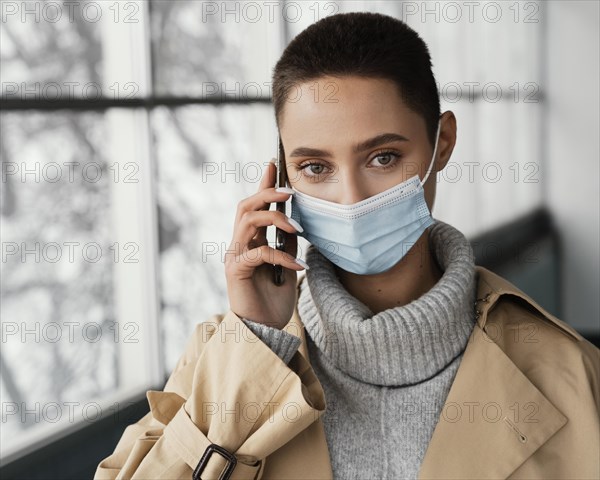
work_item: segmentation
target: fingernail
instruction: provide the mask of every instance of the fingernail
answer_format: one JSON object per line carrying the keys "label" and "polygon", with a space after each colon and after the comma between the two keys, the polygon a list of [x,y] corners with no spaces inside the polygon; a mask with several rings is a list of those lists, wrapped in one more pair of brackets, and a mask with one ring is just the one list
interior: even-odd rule
{"label": "fingernail", "polygon": [[275,189],[276,192],[281,193],[291,194],[295,194],[295,190],[292,189],[287,187],[280,187]]}
{"label": "fingernail", "polygon": [[303,232],[303,228],[298,222],[293,219],[289,217],[287,217],[287,221],[299,232]]}
{"label": "fingernail", "polygon": [[269,162],[270,163],[276,164],[277,159],[273,157],[273,158],[270,159]]}
{"label": "fingernail", "polygon": [[308,264],[300,258],[295,258],[295,262],[303,267],[308,270],[309,268]]}

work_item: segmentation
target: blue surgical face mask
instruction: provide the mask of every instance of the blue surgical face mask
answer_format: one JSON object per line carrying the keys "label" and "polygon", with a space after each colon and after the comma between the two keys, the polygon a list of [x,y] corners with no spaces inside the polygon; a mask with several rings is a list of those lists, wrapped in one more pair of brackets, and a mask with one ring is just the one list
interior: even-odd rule
{"label": "blue surgical face mask", "polygon": [[306,239],[320,251],[329,260],[344,270],[358,274],[376,274],[388,270],[401,260],[423,233],[434,221],[425,200],[423,187],[432,169],[437,150],[440,126],[438,121],[434,151],[427,173],[422,181],[417,175],[391,188],[351,205],[346,205],[328,201],[296,191],[291,200],[291,217],[302,225],[304,231],[298,234]]}

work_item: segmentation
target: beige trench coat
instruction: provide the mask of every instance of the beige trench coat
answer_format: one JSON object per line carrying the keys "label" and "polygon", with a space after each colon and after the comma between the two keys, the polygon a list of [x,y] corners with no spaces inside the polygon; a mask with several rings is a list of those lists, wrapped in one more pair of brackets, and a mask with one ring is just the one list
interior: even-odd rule
{"label": "beige trench coat", "polygon": [[[557,478],[600,479],[600,436],[599,409],[600,350],[505,279],[477,265],[479,315],[420,468],[418,479],[540,479]],[[332,470],[321,417],[326,407],[324,392],[308,360],[304,329],[296,311],[284,329],[302,338],[302,345],[287,365],[231,311],[198,324],[163,391],[147,391],[151,412],[127,427],[113,453],[99,463],[94,479],[188,479],[193,478],[216,479],[231,462],[207,448],[212,442],[235,454],[237,461],[230,479],[332,479]],[[206,452],[202,473],[197,468]]]}

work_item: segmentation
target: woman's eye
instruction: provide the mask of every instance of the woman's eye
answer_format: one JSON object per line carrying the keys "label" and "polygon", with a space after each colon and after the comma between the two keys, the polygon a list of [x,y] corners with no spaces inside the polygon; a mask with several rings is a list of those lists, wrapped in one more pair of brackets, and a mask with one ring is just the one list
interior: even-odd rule
{"label": "woman's eye", "polygon": [[375,167],[381,166],[382,168],[389,167],[395,163],[399,157],[399,155],[393,152],[383,152],[373,157],[373,161],[376,161]]}
{"label": "woman's eye", "polygon": [[321,164],[317,163],[308,163],[306,164],[301,166],[300,168],[306,176],[316,176],[320,175],[324,172],[325,166]]}

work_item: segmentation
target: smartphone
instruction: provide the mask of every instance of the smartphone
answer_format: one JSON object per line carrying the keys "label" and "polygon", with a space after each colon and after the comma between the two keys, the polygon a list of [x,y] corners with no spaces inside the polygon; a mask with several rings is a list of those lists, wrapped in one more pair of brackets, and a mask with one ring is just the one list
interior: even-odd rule
{"label": "smartphone", "polygon": [[[287,187],[287,177],[285,165],[285,160],[283,147],[278,133],[277,139],[276,183],[275,188],[283,187]],[[278,250],[285,251],[285,231],[276,227],[275,234],[275,248]],[[273,278],[274,284],[278,286],[284,284],[284,277],[283,266],[274,264]],[[276,202],[276,210],[285,214],[286,212],[286,201],[281,202]]]}

